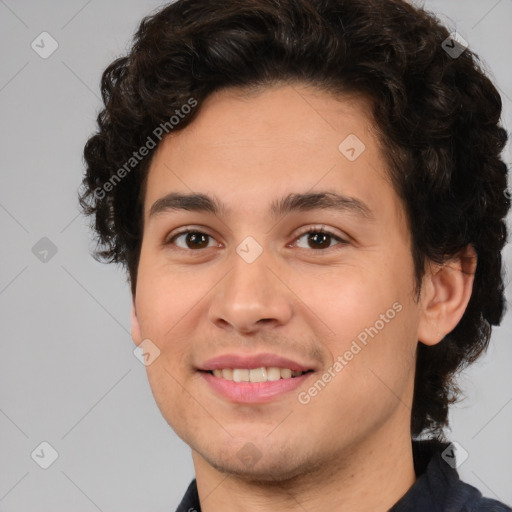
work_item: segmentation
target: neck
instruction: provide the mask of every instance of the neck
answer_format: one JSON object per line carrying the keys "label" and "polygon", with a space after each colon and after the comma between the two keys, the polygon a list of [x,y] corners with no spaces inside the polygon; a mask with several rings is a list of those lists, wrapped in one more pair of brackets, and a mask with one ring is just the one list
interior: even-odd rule
{"label": "neck", "polygon": [[326,509],[326,503],[333,512],[355,511],[360,512],[386,512],[406,493],[416,480],[413,462],[411,438],[409,428],[397,432],[396,424],[390,422],[373,435],[358,444],[337,452],[322,465],[289,480],[272,483],[266,482],[257,482],[235,475],[220,472],[207,463],[201,455],[193,450],[193,457],[200,503],[203,512],[261,512],[270,510],[297,511]]}

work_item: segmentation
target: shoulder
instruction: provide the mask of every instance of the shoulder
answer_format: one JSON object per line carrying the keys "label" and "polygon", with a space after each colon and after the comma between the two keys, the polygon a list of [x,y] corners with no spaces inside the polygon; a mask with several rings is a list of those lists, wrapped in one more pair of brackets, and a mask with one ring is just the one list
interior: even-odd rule
{"label": "shoulder", "polygon": [[460,480],[457,488],[457,492],[452,495],[449,506],[453,505],[455,510],[460,510],[460,512],[512,512],[512,508],[501,502],[490,498],[483,497],[480,491],[474,487]]}
{"label": "shoulder", "polygon": [[415,483],[390,512],[512,512],[511,507],[499,501],[484,497],[478,489],[460,479],[456,467],[456,459],[453,445],[433,439],[429,440],[413,441],[413,455],[417,479]]}

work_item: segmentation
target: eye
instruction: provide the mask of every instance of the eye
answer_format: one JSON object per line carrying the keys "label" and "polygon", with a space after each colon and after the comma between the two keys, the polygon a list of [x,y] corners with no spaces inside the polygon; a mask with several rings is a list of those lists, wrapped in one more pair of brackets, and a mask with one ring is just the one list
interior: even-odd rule
{"label": "eye", "polygon": [[[213,240],[213,237],[205,233],[200,231],[195,231],[189,230],[178,233],[171,238],[165,242],[165,245],[174,244],[178,247],[185,250],[190,249],[194,250],[208,248],[208,240],[209,238]],[[179,243],[175,243],[179,238],[183,240],[184,245],[180,245]]]}
{"label": "eye", "polygon": [[347,241],[343,239],[339,236],[332,232],[322,227],[312,227],[308,231],[304,232],[296,238],[296,242],[297,241],[303,238],[307,235],[307,243],[309,247],[299,247],[302,249],[309,249],[318,250],[327,249],[331,247],[331,242],[336,239],[339,243],[335,245],[344,245],[348,243]]}

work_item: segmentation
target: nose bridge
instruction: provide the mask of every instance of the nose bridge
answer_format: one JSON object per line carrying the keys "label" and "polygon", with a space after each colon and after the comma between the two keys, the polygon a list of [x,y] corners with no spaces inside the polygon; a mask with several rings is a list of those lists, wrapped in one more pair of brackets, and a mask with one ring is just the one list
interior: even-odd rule
{"label": "nose bridge", "polygon": [[253,237],[247,237],[236,248],[231,255],[230,260],[231,270],[216,289],[209,311],[210,320],[218,325],[230,324],[233,328],[243,331],[252,331],[263,323],[259,320],[272,321],[277,324],[287,323],[292,313],[292,305],[286,289],[275,275],[276,270],[269,270],[278,266],[273,263],[271,252],[258,243]]}

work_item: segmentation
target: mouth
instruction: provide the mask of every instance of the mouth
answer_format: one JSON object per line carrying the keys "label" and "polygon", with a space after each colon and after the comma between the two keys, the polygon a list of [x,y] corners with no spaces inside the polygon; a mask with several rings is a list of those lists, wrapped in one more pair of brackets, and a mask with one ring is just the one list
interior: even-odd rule
{"label": "mouth", "polygon": [[279,397],[284,397],[305,383],[317,371],[312,365],[304,364],[273,354],[268,353],[250,356],[231,354],[218,356],[203,363],[198,372],[208,386],[209,391],[214,393],[218,397],[233,403],[244,404],[266,403]]}
{"label": "mouth", "polygon": [[298,370],[293,370],[290,368],[282,368],[274,366],[269,367],[247,368],[228,368],[209,370],[200,370],[213,376],[216,378],[238,383],[245,382],[256,383],[273,382],[285,379],[294,379],[313,371],[312,369],[304,371]]}

